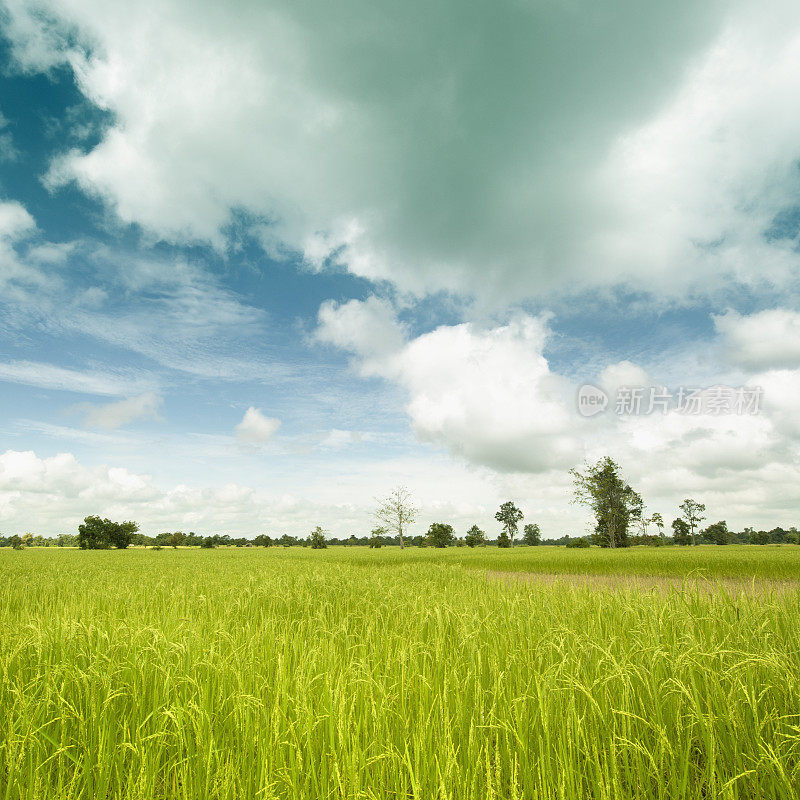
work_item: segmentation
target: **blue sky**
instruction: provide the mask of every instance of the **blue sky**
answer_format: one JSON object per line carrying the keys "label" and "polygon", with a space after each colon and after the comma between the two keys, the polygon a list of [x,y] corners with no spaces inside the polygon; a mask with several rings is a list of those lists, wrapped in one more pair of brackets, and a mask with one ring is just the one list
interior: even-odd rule
{"label": "blue sky", "polygon": [[[684,496],[695,495],[733,525],[798,524],[800,374],[798,271],[800,121],[792,113],[800,86],[800,12],[778,0],[767,20],[754,3],[680,4],[631,14],[627,3],[475,6],[474,18],[444,0],[417,9],[351,2],[338,8],[272,3],[221,8],[172,0],[135,6],[78,0],[57,4],[13,0],[0,15],[0,531],[61,532],[89,513],[137,518],[145,530],[305,533],[319,523],[336,535],[368,532],[375,498],[404,483],[421,504],[420,529],[439,519],[493,530],[496,505],[513,497],[550,537],[584,530],[587,516],[570,504],[568,468],[607,453],[617,457],[652,509],[671,519]],[[754,416],[580,417],[574,397],[587,381],[614,395],[619,386],[762,386],[765,406]]]}

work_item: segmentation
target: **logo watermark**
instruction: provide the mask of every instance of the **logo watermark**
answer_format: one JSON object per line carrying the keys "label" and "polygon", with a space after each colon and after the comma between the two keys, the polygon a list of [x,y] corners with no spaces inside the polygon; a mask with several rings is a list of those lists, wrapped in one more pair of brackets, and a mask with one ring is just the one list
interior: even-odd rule
{"label": "logo watermark", "polygon": [[619,386],[616,392],[613,404],[605,391],[591,384],[585,384],[579,388],[577,396],[577,409],[583,417],[591,417],[609,408],[620,416],[642,416],[672,412],[687,415],[754,415],[759,413],[763,394],[762,388],[757,386],[732,387],[723,385],[701,388],[678,387],[675,391],[670,391],[665,387]]}

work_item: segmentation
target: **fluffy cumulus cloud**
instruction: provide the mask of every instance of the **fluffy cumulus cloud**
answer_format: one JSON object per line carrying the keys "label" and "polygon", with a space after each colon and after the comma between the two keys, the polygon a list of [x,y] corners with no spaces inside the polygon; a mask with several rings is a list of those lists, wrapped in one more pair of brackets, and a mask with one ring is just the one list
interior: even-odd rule
{"label": "fluffy cumulus cloud", "polygon": [[235,428],[236,437],[240,442],[248,444],[262,444],[270,440],[277,431],[281,424],[279,419],[266,417],[261,410],[251,406],[246,411],[241,422]]}
{"label": "fluffy cumulus cloud", "polygon": [[337,3],[245,2],[229,5],[171,0],[126,4],[89,0],[9,0],[6,27],[20,68],[36,71],[67,63],[86,98],[114,116],[96,147],[63,153],[52,163],[47,182],[53,190],[71,181],[106,202],[123,221],[137,222],[167,240],[220,242],[232,209],[244,209],[264,221],[260,234],[270,253],[301,252],[312,265],[340,262],[362,276],[389,279],[416,291],[442,288],[490,297],[621,281],[672,289],[715,286],[731,276],[750,283],[796,275],[794,204],[800,121],[792,111],[800,85],[800,7],[791,0],[712,2],[523,3],[516,0],[477,4],[467,15],[455,0],[380,4],[359,0]]}
{"label": "fluffy cumulus cloud", "polygon": [[727,358],[735,364],[747,369],[781,368],[800,369],[800,312],[784,309],[771,309],[745,316],[731,311],[714,318],[715,326],[723,340],[723,345]]}

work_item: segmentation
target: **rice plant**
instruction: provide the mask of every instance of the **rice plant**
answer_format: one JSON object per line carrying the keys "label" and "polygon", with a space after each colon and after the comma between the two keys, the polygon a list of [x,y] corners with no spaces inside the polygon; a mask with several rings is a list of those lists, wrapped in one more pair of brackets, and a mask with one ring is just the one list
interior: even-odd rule
{"label": "rice plant", "polygon": [[[716,592],[690,586],[649,591],[634,586],[605,590],[577,582],[546,584],[492,580],[498,556],[493,552],[275,549],[269,550],[0,551],[0,799],[15,800],[130,798],[456,799],[793,798],[800,797],[800,591]],[[543,559],[541,572],[563,571],[575,557],[585,573],[592,563],[621,568],[598,551],[537,553],[510,552],[504,566],[530,570],[530,559]],[[748,557],[774,566],[772,552],[789,553],[789,548],[748,548]],[[620,554],[640,564],[639,551]]]}

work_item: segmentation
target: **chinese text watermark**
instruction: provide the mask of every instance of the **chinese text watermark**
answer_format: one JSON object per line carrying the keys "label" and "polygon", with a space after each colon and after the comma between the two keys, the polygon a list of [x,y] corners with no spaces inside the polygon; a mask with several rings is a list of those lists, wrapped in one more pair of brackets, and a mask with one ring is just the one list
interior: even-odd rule
{"label": "chinese text watermark", "polygon": [[665,387],[619,386],[612,400],[604,390],[591,384],[586,384],[580,387],[577,398],[578,411],[583,416],[590,417],[609,409],[621,416],[633,416],[657,414],[665,414],[671,411],[687,415],[753,415],[759,413],[763,392],[761,387],[755,386],[734,387],[719,385],[706,388],[695,388],[679,387],[672,392]]}

